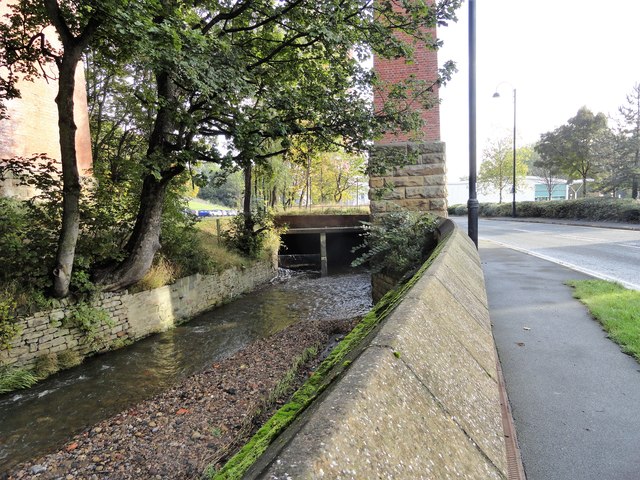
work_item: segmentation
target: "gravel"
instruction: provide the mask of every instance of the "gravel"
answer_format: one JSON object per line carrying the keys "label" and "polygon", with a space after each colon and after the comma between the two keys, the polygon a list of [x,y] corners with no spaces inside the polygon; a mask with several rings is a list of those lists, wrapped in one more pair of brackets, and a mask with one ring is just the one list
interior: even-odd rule
{"label": "gravel", "polygon": [[[256,341],[227,359],[211,365],[200,373],[190,376],[174,387],[115,416],[97,424],[71,439],[56,452],[19,465],[10,471],[0,475],[1,479],[183,479],[200,478],[205,468],[212,463],[221,465],[241,447],[269,416],[265,412],[275,411],[308,376],[340,338],[354,326],[356,319],[299,322],[268,338]],[[281,398],[269,404],[266,400],[297,357],[311,346],[319,346],[322,354],[302,366],[290,391]]]}

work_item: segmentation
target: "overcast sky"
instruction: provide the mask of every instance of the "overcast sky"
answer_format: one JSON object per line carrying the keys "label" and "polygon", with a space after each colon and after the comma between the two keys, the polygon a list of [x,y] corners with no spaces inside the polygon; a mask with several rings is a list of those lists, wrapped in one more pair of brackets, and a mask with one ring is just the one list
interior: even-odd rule
{"label": "overcast sky", "polygon": [[[553,130],[575,115],[580,107],[585,106],[593,111],[614,115],[636,83],[640,81],[640,62],[638,33],[640,29],[640,3],[635,0],[491,0],[476,0],[477,88],[477,125],[478,161],[482,160],[482,150],[488,139],[513,135],[513,86],[517,91],[517,144],[533,144],[542,133]],[[459,21],[438,31],[445,44],[439,52],[439,61],[455,60],[459,70],[450,83],[441,90],[441,135],[447,146],[448,177],[450,182],[468,174],[468,5],[466,1],[458,12]],[[491,98],[497,87],[501,98]]]}

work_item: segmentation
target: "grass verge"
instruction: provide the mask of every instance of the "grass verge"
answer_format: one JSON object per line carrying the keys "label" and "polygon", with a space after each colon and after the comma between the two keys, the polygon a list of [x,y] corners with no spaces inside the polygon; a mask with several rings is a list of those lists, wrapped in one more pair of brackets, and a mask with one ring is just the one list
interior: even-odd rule
{"label": "grass verge", "polygon": [[602,280],[577,280],[565,282],[574,288],[574,296],[587,306],[592,316],[600,322],[608,333],[610,338],[620,345],[623,351],[633,356],[640,362],[640,292],[627,289],[616,283]]}
{"label": "grass verge", "polygon": [[405,284],[386,294],[347,336],[334,349],[302,387],[295,392],[288,403],[282,407],[263,425],[243,448],[236,454],[217,472],[212,464],[205,472],[205,477],[216,480],[240,479],[282,431],[286,429],[331,383],[338,376],[343,372],[366,346],[368,341],[384,320],[395,308],[412,286],[418,281],[433,262],[447,242],[445,237],[439,244],[417,273]]}

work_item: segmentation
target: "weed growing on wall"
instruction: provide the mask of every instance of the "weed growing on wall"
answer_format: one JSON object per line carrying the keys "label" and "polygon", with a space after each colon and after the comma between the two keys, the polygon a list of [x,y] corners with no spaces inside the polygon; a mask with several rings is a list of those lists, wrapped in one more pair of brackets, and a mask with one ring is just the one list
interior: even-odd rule
{"label": "weed growing on wall", "polygon": [[110,317],[108,313],[102,309],[94,307],[86,303],[80,302],[72,308],[69,314],[62,320],[62,326],[66,328],[78,328],[85,336],[85,342],[89,344],[93,344],[97,342],[101,339],[101,328],[105,325],[111,327],[115,326],[115,322]]}

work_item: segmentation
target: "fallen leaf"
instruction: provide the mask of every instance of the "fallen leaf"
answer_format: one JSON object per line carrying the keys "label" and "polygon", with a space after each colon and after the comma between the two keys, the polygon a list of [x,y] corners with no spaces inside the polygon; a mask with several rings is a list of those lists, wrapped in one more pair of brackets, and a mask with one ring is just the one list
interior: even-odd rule
{"label": "fallen leaf", "polygon": [[184,408],[180,408],[176,411],[176,415],[183,415],[189,413],[189,410]]}
{"label": "fallen leaf", "polygon": [[78,448],[78,443],[76,442],[74,442],[70,444],[64,449],[68,452],[70,452]]}

